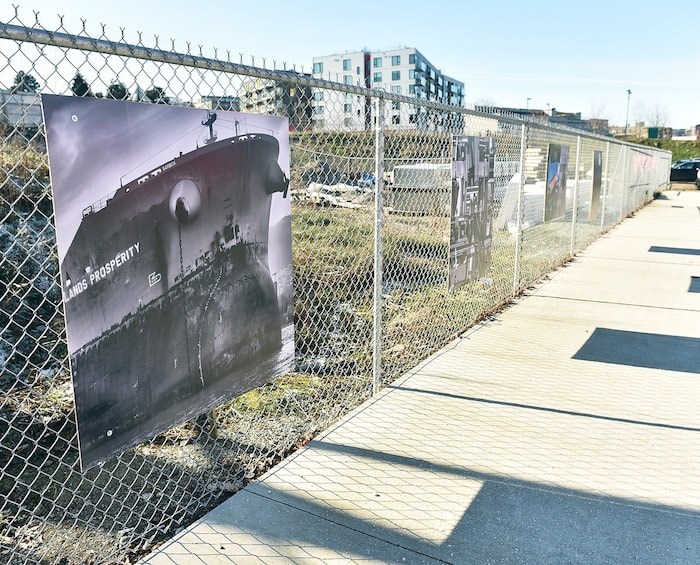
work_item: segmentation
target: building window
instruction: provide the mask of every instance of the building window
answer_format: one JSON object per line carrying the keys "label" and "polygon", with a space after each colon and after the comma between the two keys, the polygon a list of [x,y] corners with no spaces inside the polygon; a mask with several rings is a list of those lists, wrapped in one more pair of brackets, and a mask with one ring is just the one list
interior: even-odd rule
{"label": "building window", "polygon": [[362,67],[358,66],[356,68],[356,74],[359,75],[361,74],[361,68]]}
{"label": "building window", "polygon": [[395,55],[391,57],[392,65],[393,66],[399,66],[401,63],[401,59],[400,55]]}
{"label": "building window", "polygon": [[411,84],[410,86],[409,84],[409,94],[411,94],[415,95],[416,91],[415,89],[415,85]]}
{"label": "building window", "polygon": [[415,78],[415,71],[414,69],[410,69],[409,72],[409,79],[411,79],[411,80]]}
{"label": "building window", "polygon": [[343,59],[343,70],[350,70],[351,68],[351,60],[349,59]]}
{"label": "building window", "polygon": [[400,102],[394,101],[392,103],[392,110],[400,110]]}
{"label": "building window", "polygon": [[401,94],[401,86],[399,85],[394,85],[392,86],[391,87],[391,92],[395,94]]}
{"label": "building window", "polygon": [[381,57],[375,57],[373,60],[373,67],[376,68],[381,68],[382,66],[382,61]]}
{"label": "building window", "polygon": [[401,76],[401,72],[397,70],[398,71],[392,71],[392,81],[400,80]]}
{"label": "building window", "polygon": [[313,73],[322,73],[323,71],[323,62],[314,62],[313,65]]}
{"label": "building window", "polygon": [[393,115],[392,118],[392,124],[396,125],[400,124],[400,116],[398,115]]}
{"label": "building window", "polygon": [[324,95],[322,91],[318,91],[314,92],[314,100],[319,101],[323,100],[324,96]]}
{"label": "building window", "polygon": [[382,82],[382,73],[380,72],[375,72],[373,76],[373,82],[378,83],[378,82]]}
{"label": "building window", "polygon": [[347,85],[352,85],[353,83],[353,79],[352,75],[344,75],[343,80],[344,84]]}
{"label": "building window", "polygon": [[354,124],[353,119],[351,118],[344,118],[344,126],[347,127],[352,127]]}
{"label": "building window", "polygon": [[344,104],[344,112],[346,113],[350,113],[352,110],[352,105],[348,103]]}
{"label": "building window", "polygon": [[314,113],[317,114],[322,114],[324,110],[324,105],[314,106]]}
{"label": "building window", "polygon": [[409,56],[408,63],[412,65],[416,63],[416,56],[414,52],[413,54],[409,54]]}

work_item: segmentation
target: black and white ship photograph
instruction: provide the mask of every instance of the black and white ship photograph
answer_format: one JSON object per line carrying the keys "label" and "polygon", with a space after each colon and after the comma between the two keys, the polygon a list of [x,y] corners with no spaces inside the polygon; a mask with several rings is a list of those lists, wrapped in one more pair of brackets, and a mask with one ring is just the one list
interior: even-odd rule
{"label": "black and white ship photograph", "polygon": [[476,280],[486,275],[490,266],[493,233],[492,228],[493,213],[495,141],[493,137],[463,136],[454,136],[453,143],[451,225],[449,271],[449,289],[454,291],[468,281]]}
{"label": "black and white ship photograph", "polygon": [[288,118],[204,109],[78,97],[42,95],[54,203],[58,251],[82,465],[84,470],[292,369],[294,356]]}

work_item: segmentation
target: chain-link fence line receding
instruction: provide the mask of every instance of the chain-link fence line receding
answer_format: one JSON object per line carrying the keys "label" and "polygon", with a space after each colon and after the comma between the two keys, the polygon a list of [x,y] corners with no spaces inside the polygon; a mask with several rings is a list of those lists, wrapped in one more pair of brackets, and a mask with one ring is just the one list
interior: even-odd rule
{"label": "chain-link fence line receding", "polygon": [[[650,200],[668,179],[671,154],[573,130],[442,105],[433,101],[317,79],[296,70],[267,68],[226,57],[142,41],[127,43],[125,36],[66,29],[62,21],[53,29],[44,29],[35,14],[24,20],[18,15],[0,26],[0,347],[0,560],[9,563],[69,563],[130,562],[219,503],[458,334],[507,303],[514,296]],[[286,116],[290,123],[293,271],[296,370],[223,405],[202,418],[178,426],[85,472],[79,470],[73,394],[69,371],[47,155],[40,93],[91,96]],[[450,219],[454,140],[455,136],[487,136],[495,139],[491,245],[487,273],[449,291]],[[565,209],[549,217],[544,195],[552,151],[567,147]]]}

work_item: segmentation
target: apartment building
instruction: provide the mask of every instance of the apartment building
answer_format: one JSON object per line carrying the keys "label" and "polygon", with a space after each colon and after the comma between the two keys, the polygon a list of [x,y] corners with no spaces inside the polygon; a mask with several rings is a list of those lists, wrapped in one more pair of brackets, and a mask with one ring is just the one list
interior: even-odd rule
{"label": "apartment building", "polygon": [[[464,84],[444,74],[414,47],[379,51],[361,51],[314,57],[313,62],[313,77],[340,82],[348,85],[379,89],[394,93],[461,107],[464,105]],[[368,130],[374,122],[370,99],[360,95],[330,91],[322,89],[314,89],[312,106],[314,129]],[[446,116],[409,103],[390,102],[385,122],[388,128],[408,128],[435,129],[444,125],[443,121]]]}
{"label": "apartment building", "polygon": [[[240,105],[241,112],[260,113],[289,117],[290,131],[296,131],[308,129],[311,124],[311,117],[312,107],[310,103],[312,98],[311,88],[280,80],[264,79],[257,79],[246,80],[241,86]],[[289,72],[290,80],[299,75],[294,72]]]}
{"label": "apartment building", "polygon": [[199,104],[195,104],[196,107],[212,110],[240,111],[240,98],[236,96],[223,95],[219,96],[213,95],[201,95]]}

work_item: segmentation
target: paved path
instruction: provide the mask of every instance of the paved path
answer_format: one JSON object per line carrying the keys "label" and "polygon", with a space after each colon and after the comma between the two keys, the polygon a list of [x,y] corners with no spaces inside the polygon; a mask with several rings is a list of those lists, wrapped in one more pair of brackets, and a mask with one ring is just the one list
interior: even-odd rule
{"label": "paved path", "polygon": [[669,192],[607,235],[494,320],[474,328],[185,531],[150,557],[148,563],[514,563],[700,563],[700,192]]}

